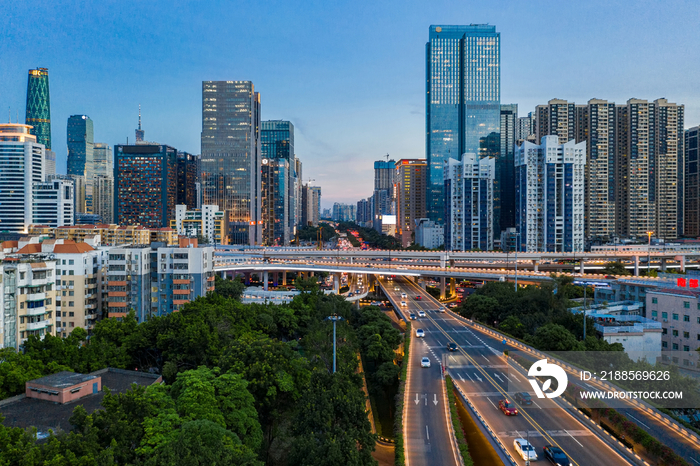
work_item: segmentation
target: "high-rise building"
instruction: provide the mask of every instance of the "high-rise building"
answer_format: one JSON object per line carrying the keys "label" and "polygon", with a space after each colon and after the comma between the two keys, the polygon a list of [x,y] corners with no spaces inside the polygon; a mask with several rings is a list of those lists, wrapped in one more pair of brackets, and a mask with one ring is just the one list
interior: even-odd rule
{"label": "high-rise building", "polygon": [[371,207],[372,207],[371,199],[362,199],[357,202],[356,217],[356,221],[360,226],[367,227],[371,227],[373,219]]}
{"label": "high-rise building", "polygon": [[73,115],[68,118],[67,135],[68,154],[67,157],[67,174],[86,177],[88,180],[94,171],[94,135],[93,122],[87,115]]}
{"label": "high-rise building", "polygon": [[415,228],[416,234],[416,238],[415,243],[428,249],[435,249],[444,245],[445,238],[444,233],[444,227],[426,218],[417,219]]}
{"label": "high-rise building", "polygon": [[203,81],[202,89],[201,177],[202,203],[217,205],[229,215],[229,236],[232,244],[245,244],[254,245],[262,243],[260,156],[260,95],[254,89],[253,83],[249,81]]}
{"label": "high-rise building", "polygon": [[585,198],[586,202],[585,233],[587,239],[594,242],[606,242],[615,237],[615,210],[617,201],[615,187],[615,139],[616,117],[615,104],[599,99],[590,99],[585,110],[584,130],[576,132],[585,135],[587,158],[585,170]]}
{"label": "high-rise building", "polygon": [[44,145],[46,150],[51,150],[51,127],[50,104],[49,82],[48,71],[46,67],[29,70],[27,92],[26,111],[25,124],[31,126],[30,133],[36,137],[36,143]]}
{"label": "high-rise building", "polygon": [[586,159],[586,142],[577,143],[573,140],[560,145],[558,135],[543,136],[541,145],[536,145],[526,141],[515,150],[516,186],[516,224],[520,236],[518,249],[522,251],[576,252],[584,250],[584,178]]}
{"label": "high-rise building", "polygon": [[45,177],[47,176],[56,174],[56,153],[51,150],[46,149],[45,152],[44,162],[45,172]]}
{"label": "high-rise building", "polygon": [[494,189],[494,237],[499,237],[502,230],[515,226],[514,151],[518,121],[518,104],[501,105],[500,122],[500,158],[496,165],[496,183]]}
{"label": "high-rise building", "polygon": [[142,130],[141,123],[141,107],[139,103],[139,105],[138,127],[135,131],[135,142],[137,143],[144,142],[145,132],[146,131]]}
{"label": "high-rise building", "polygon": [[203,205],[201,209],[189,210],[186,205],[177,205],[175,211],[175,217],[170,222],[170,227],[176,230],[179,235],[195,238],[201,237],[209,244],[228,244],[228,240],[225,235],[226,233],[226,227],[225,212],[219,210],[217,205]]}
{"label": "high-rise building", "polygon": [[700,237],[700,164],[698,144],[700,133],[700,126],[695,126],[685,131],[684,137],[685,157],[685,167],[684,198],[685,202],[684,209],[684,232],[685,236],[694,237]]}
{"label": "high-rise building", "polygon": [[402,159],[395,163],[395,175],[396,195],[397,235],[405,248],[415,241],[415,230],[416,220],[426,217],[426,200],[427,164],[425,159]]}
{"label": "high-rise building", "polygon": [[113,176],[113,156],[112,147],[105,143],[94,143],[93,154],[93,169],[92,176]]}
{"label": "high-rise building", "polygon": [[109,176],[103,175],[98,175],[93,178],[93,195],[94,213],[100,217],[102,223],[111,224],[115,223],[114,210],[114,177],[110,174]]}
{"label": "high-rise building", "polygon": [[396,162],[392,160],[376,161],[374,163],[374,220],[374,228],[381,232],[381,222],[377,221],[384,215],[393,215],[396,213],[395,196],[395,178],[396,174],[395,170]]}
{"label": "high-rise building", "polygon": [[269,246],[281,246],[288,245],[291,238],[290,234],[292,230],[289,227],[289,192],[290,168],[289,161],[285,158],[263,158],[261,168],[261,196],[263,231],[263,244]]}
{"label": "high-rise building", "polygon": [[0,124],[0,232],[26,233],[29,226],[33,221],[33,184],[44,182],[44,146],[36,142],[36,137],[30,133],[31,125],[9,124]]}
{"label": "high-rise building", "polygon": [[[426,151],[428,167],[427,210],[430,219],[439,223],[444,222],[445,212],[445,201],[443,169],[447,159],[459,160],[464,153],[475,153],[479,158],[499,156],[500,146],[500,34],[490,25],[448,26],[431,25],[429,31],[429,40],[426,46]],[[499,165],[503,162],[497,159]]]}
{"label": "high-rise building", "polygon": [[[297,158],[295,161],[294,180],[293,179],[295,190],[295,200],[293,212],[295,226],[303,225],[303,208],[302,194],[304,185],[302,175],[302,164],[301,160]],[[319,203],[320,201],[320,187],[319,190]],[[294,228],[293,232],[295,232]],[[318,215],[317,220],[318,222]]]}
{"label": "high-rise building", "polygon": [[125,225],[140,225],[149,228],[167,227],[174,212],[177,198],[177,152],[175,148],[165,145],[137,144],[139,145],[116,145],[114,149],[115,158],[114,165],[114,214],[118,224]]}
{"label": "high-rise building", "polygon": [[477,155],[472,153],[465,153],[461,161],[447,159],[443,170],[444,176],[445,192],[447,196],[445,217],[446,221],[444,230],[445,236],[444,244],[446,250],[477,250],[488,251],[493,250],[493,217],[494,213],[493,204],[496,164],[495,158],[490,157],[479,159]]}
{"label": "high-rise building", "polygon": [[51,227],[57,227],[74,224],[75,214],[74,184],[72,180],[53,180],[33,184],[33,211],[32,216],[34,224],[45,225]]}
{"label": "high-rise building", "polygon": [[348,204],[334,203],[333,207],[332,220],[340,222],[355,222],[356,218],[356,205]]}
{"label": "high-rise building", "polygon": [[199,174],[199,157],[186,152],[178,151],[177,156],[177,204],[185,204],[189,209],[193,209],[197,207],[197,185]]}
{"label": "high-rise building", "polygon": [[[291,233],[299,222],[296,211],[300,202],[298,198],[299,188],[297,184],[296,161],[294,150],[294,127],[291,122],[282,120],[261,121],[261,155],[263,162],[263,171],[273,169],[278,171],[283,170],[284,164],[267,163],[267,170],[264,160],[282,159],[287,161],[287,167],[285,171],[285,180],[278,180],[276,185],[280,186],[282,181],[287,190],[286,194],[278,193],[283,198],[276,201],[280,203],[286,203],[284,210],[280,205],[275,207],[265,206],[265,200],[276,199],[276,196],[266,195],[264,191],[262,204],[263,216],[269,215],[274,211],[276,215],[284,215],[284,218],[275,218],[274,222],[285,226],[287,230],[284,237],[291,238]],[[271,221],[263,219],[263,228],[267,229],[266,222]],[[277,238],[277,234],[271,235],[267,234],[268,240],[272,237]],[[263,236],[267,235],[264,230]]]}
{"label": "high-rise building", "polygon": [[309,186],[310,196],[310,213],[309,218],[312,223],[312,225],[317,226],[319,222],[320,218],[321,208],[321,186]]}
{"label": "high-rise building", "polygon": [[[516,142],[522,140],[529,140],[532,136],[534,139],[535,129],[535,118],[530,111],[526,117],[519,117],[516,123],[515,138]],[[535,142],[532,139],[531,142]]]}

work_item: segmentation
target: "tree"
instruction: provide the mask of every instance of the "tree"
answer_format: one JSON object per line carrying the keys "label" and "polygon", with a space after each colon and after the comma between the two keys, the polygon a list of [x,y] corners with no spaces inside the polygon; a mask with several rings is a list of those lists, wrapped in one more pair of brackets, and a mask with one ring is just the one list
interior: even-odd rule
{"label": "tree", "polygon": [[514,315],[510,315],[503,321],[498,325],[499,330],[509,334],[517,338],[521,338],[525,335],[525,330],[524,326],[518,317]]}
{"label": "tree", "polygon": [[479,295],[475,294],[464,300],[458,311],[462,316],[480,321],[489,323],[498,318],[499,303],[497,299],[487,296]]}
{"label": "tree", "polygon": [[534,335],[533,342],[536,347],[543,351],[575,351],[581,349],[579,343],[571,332],[561,325],[550,323],[538,328]]}
{"label": "tree", "polygon": [[631,273],[626,269],[624,264],[618,261],[608,262],[604,268],[603,271],[604,274],[623,276],[631,275]]}
{"label": "tree", "polygon": [[245,284],[241,281],[237,279],[227,279],[221,278],[219,275],[215,275],[215,293],[229,299],[240,300],[245,290]]}

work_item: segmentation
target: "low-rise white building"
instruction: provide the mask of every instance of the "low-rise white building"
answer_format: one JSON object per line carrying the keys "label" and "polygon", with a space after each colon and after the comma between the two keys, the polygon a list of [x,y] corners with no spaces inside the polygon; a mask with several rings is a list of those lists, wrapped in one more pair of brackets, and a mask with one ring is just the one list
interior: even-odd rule
{"label": "low-rise white building", "polygon": [[422,218],[417,220],[416,219],[415,239],[415,243],[428,249],[436,249],[444,244],[444,227],[426,218]]}

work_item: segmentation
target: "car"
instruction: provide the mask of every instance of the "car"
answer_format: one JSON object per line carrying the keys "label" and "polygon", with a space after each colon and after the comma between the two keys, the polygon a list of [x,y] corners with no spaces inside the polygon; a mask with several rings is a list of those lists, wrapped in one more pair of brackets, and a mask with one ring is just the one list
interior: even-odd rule
{"label": "car", "polygon": [[425,337],[425,333],[424,330],[419,328],[420,329],[416,329],[416,337],[419,338],[423,338]]}
{"label": "car", "polygon": [[415,315],[417,314],[411,313],[409,317],[410,317],[411,320],[416,320],[417,316]]}
{"label": "car", "polygon": [[401,296],[403,298],[407,298],[407,294],[406,293],[402,293]]}
{"label": "car", "polygon": [[532,404],[532,400],[531,395],[525,392],[517,392],[514,397],[516,402],[517,402],[521,405],[530,405]]}
{"label": "car", "polygon": [[451,352],[453,352],[457,351],[457,346],[455,343],[451,342],[447,344],[447,350]]}
{"label": "car", "polygon": [[543,456],[551,463],[558,466],[572,466],[571,462],[565,453],[559,447],[548,445],[543,448]]}
{"label": "car", "polygon": [[402,307],[408,306],[407,305],[407,303],[405,301],[401,301],[401,303],[400,303]]}
{"label": "car", "polygon": [[422,300],[422,297],[420,295],[416,295],[414,299],[417,300]]}
{"label": "car", "polygon": [[400,288],[399,287],[395,287],[394,290],[395,291],[400,291]]}
{"label": "car", "polygon": [[518,413],[517,409],[513,403],[507,400],[503,399],[504,400],[500,400],[498,406],[501,411],[505,414],[509,416],[512,415],[517,415]]}
{"label": "car", "polygon": [[440,307],[438,310],[438,312],[445,313],[443,312],[447,312],[446,311],[445,307]]}
{"label": "car", "polygon": [[514,441],[514,448],[516,452],[522,459],[526,461],[531,461],[539,459],[534,448],[527,440],[520,438],[516,438]]}
{"label": "car", "polygon": [[355,293],[349,292],[347,296],[350,297],[352,297],[354,294]]}
{"label": "car", "polygon": [[426,317],[426,315],[425,311],[421,311],[423,310],[419,311],[418,316],[421,317]]}
{"label": "car", "polygon": [[431,366],[430,359],[427,357],[423,357],[421,360],[421,367],[429,367]]}

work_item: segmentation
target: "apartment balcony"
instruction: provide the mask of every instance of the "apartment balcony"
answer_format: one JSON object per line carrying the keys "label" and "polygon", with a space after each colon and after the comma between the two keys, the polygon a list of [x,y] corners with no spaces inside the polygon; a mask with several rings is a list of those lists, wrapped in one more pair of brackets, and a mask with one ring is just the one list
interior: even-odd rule
{"label": "apartment balcony", "polygon": [[29,309],[26,309],[24,313],[25,316],[34,316],[41,315],[46,313],[46,309],[45,305],[40,307],[33,308]]}
{"label": "apartment balcony", "polygon": [[96,309],[97,309],[97,304],[93,303],[90,303],[85,305],[84,308],[89,310]]}
{"label": "apartment balcony", "polygon": [[88,313],[85,317],[86,321],[87,320],[93,321],[97,319],[97,314],[92,314]]}
{"label": "apartment balcony", "polygon": [[32,323],[27,323],[27,328],[26,326],[27,331],[32,331],[39,330],[50,327],[51,325],[51,321],[49,320],[43,320],[38,322]]}
{"label": "apartment balcony", "polygon": [[27,301],[40,301],[46,299],[46,294],[45,292],[42,292],[38,293],[33,293],[27,294]]}

